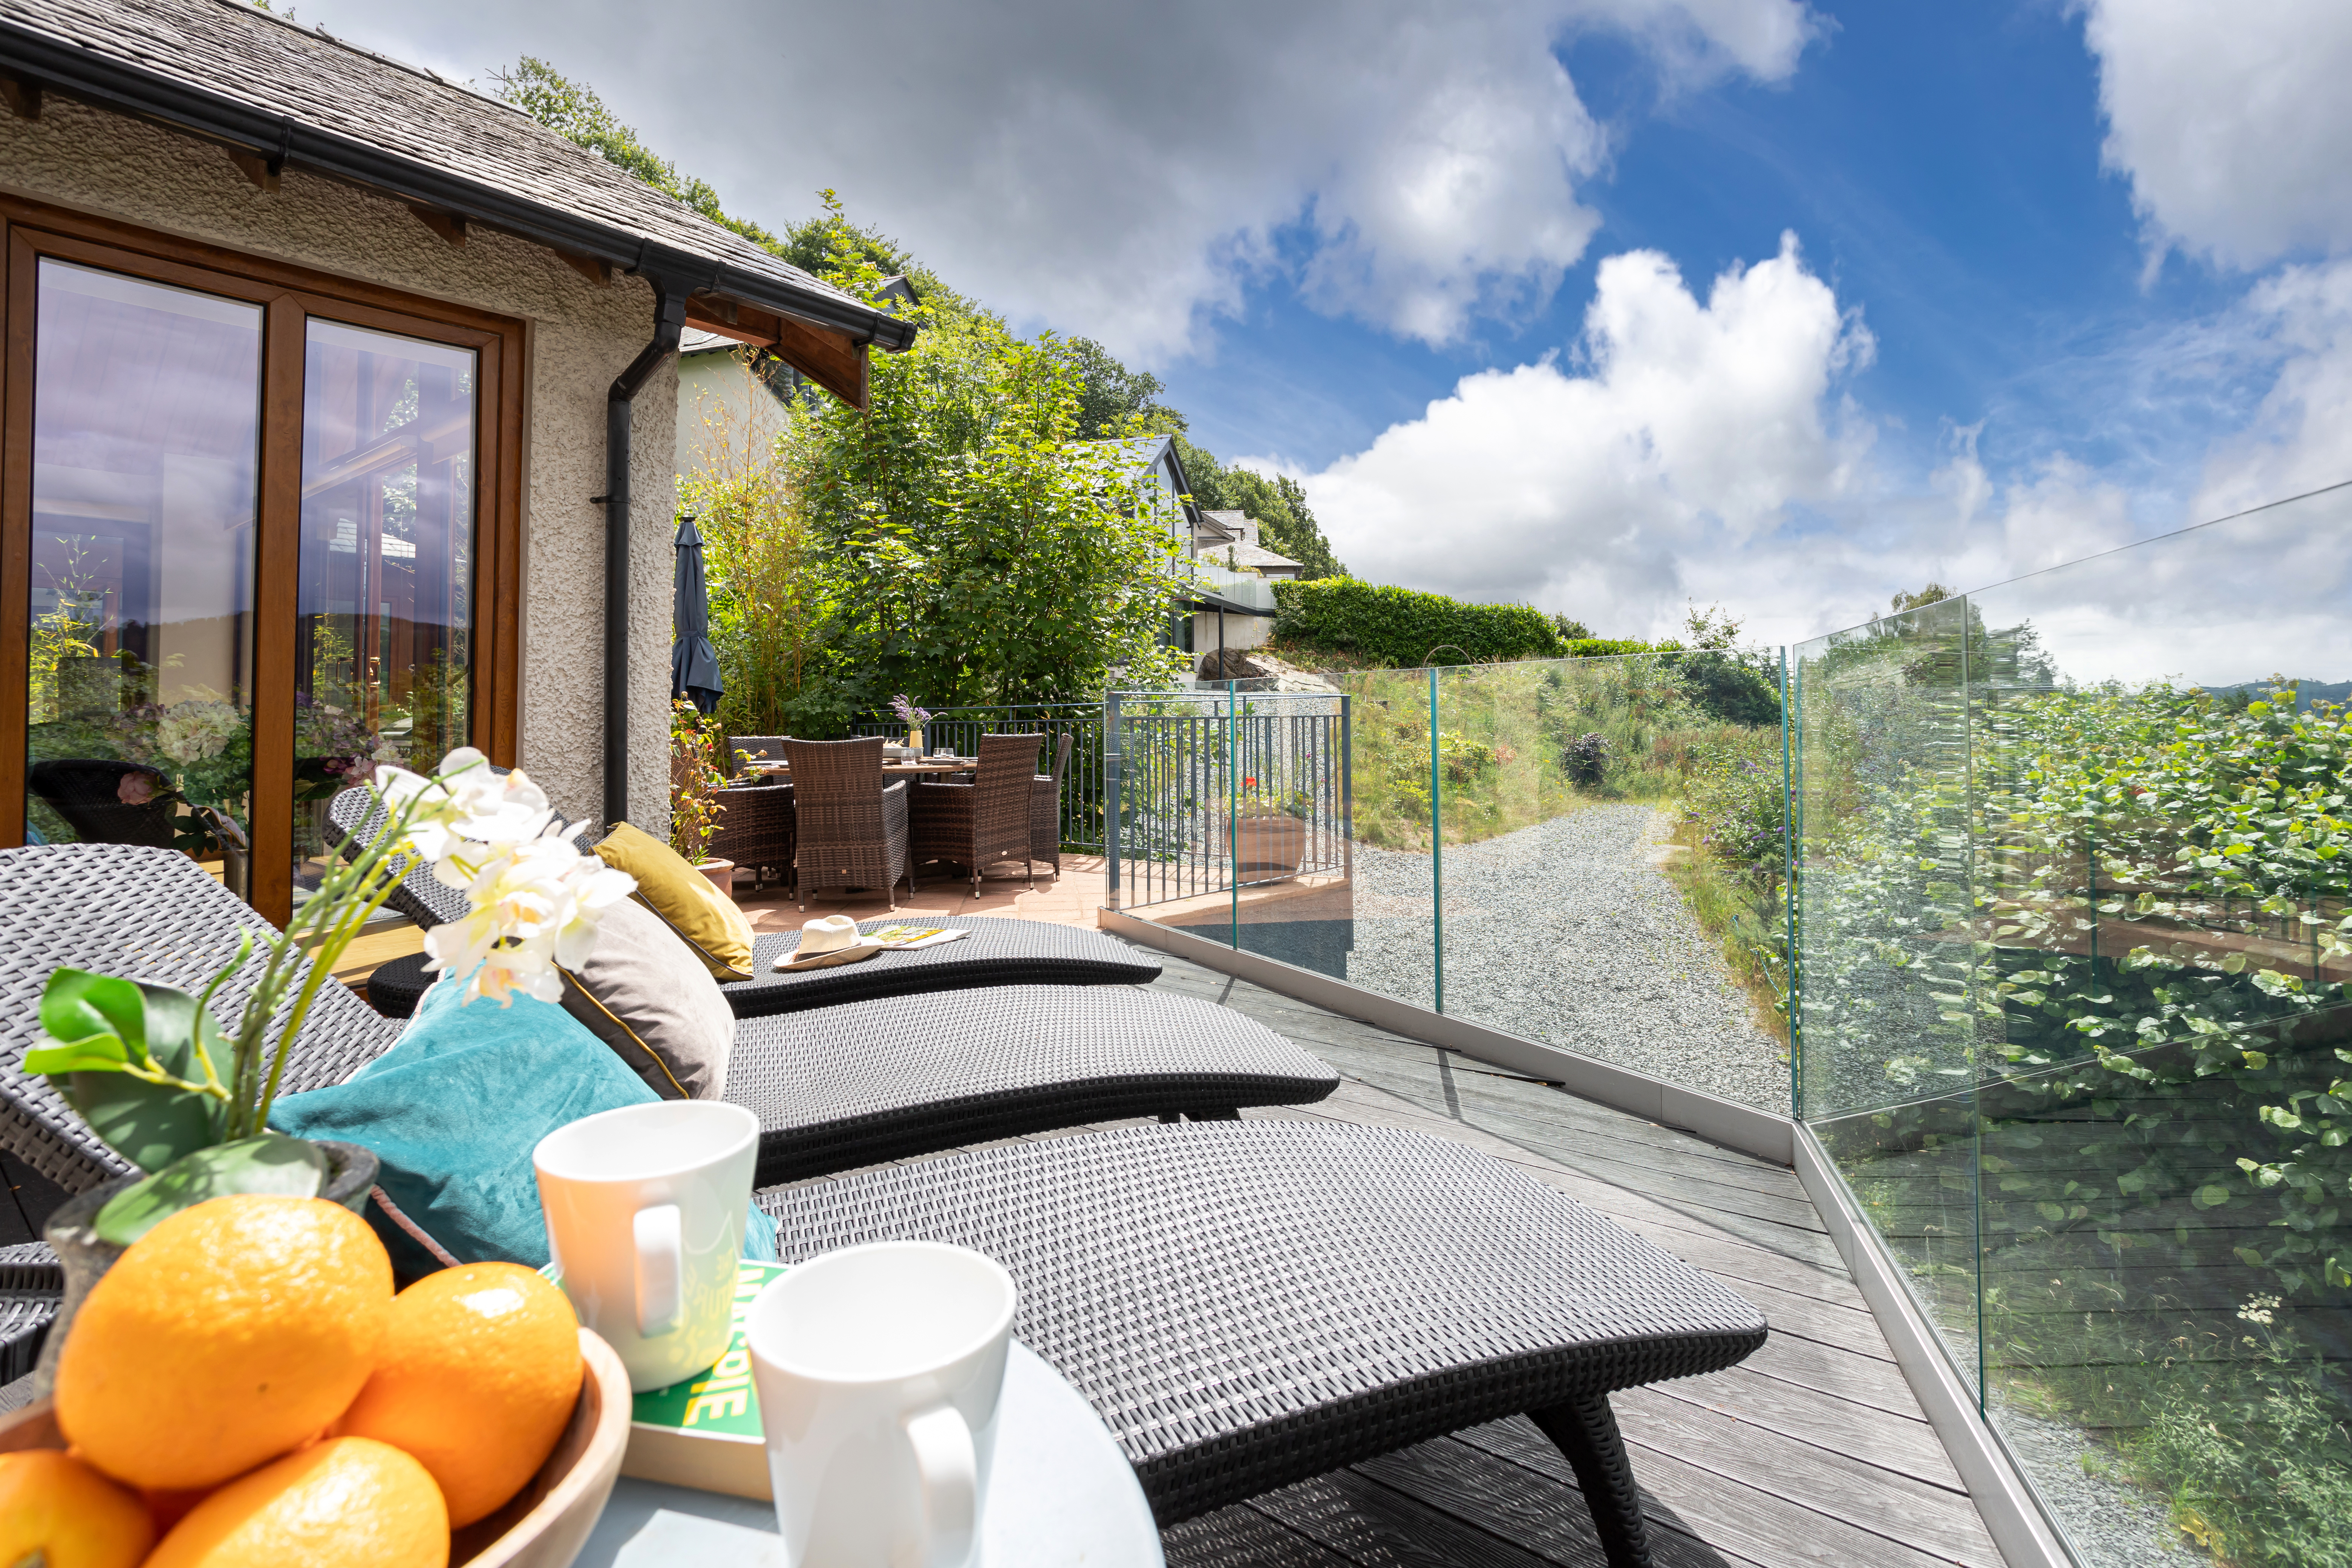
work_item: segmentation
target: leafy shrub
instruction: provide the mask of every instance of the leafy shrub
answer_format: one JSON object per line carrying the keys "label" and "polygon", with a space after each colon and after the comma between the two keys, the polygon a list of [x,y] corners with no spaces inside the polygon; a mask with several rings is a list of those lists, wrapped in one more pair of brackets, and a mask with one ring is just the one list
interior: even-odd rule
{"label": "leafy shrub", "polygon": [[1685,816],[1698,829],[1700,849],[1751,886],[1768,888],[1777,884],[1784,861],[1783,836],[1787,820],[1780,739],[1777,732],[1754,731],[1696,749],[1683,794]]}
{"label": "leafy shrub", "polygon": [[1678,663],[1677,676],[1686,700],[1700,711],[1722,722],[1753,726],[1780,725],[1780,707],[1776,679],[1757,663],[1731,652],[1700,651],[1685,655]]}
{"label": "leafy shrub", "polygon": [[1654,645],[1636,639],[1614,639],[1586,637],[1566,640],[1562,652],[1568,658],[1604,658],[1674,650],[1679,646],[1670,641]]}
{"label": "leafy shrub", "polygon": [[1340,578],[1276,583],[1274,588],[1277,609],[1273,633],[1276,640],[1326,647],[1373,658],[1394,668],[1425,665],[1434,650],[1457,647],[1467,664],[1558,657],[1563,647],[1549,617],[1528,605],[1468,604],[1440,595]]}
{"label": "leafy shrub", "polygon": [[1609,758],[1610,747],[1607,737],[1597,731],[1587,731],[1572,739],[1563,750],[1563,766],[1571,783],[1595,787],[1603,782]]}

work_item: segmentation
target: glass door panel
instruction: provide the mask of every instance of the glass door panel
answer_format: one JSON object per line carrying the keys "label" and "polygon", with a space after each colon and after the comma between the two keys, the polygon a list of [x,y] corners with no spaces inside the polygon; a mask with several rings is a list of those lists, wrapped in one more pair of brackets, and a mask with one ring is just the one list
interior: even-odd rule
{"label": "glass door panel", "polygon": [[381,762],[427,772],[447,751],[468,742],[471,688],[471,574],[475,516],[476,357],[473,352],[313,318],[307,324],[295,686],[295,899],[317,884],[328,803],[337,792],[369,779]]}
{"label": "glass door panel", "polygon": [[183,848],[247,896],[252,753],[253,616],[263,311],[252,304],[45,258],[37,273],[26,824],[26,842],[113,841]]}

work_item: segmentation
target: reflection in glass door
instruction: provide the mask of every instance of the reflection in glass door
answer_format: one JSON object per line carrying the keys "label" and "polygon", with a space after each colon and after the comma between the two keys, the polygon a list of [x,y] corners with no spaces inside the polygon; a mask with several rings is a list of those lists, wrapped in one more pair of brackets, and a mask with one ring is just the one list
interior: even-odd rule
{"label": "reflection in glass door", "polygon": [[337,792],[369,779],[381,762],[427,772],[448,750],[467,743],[471,686],[470,598],[475,511],[476,356],[472,352],[314,318],[307,322],[295,685],[295,899],[317,884],[328,803]]}
{"label": "reflection in glass door", "polygon": [[183,848],[244,896],[249,891],[253,610],[263,310],[247,303],[44,258],[37,275],[26,755],[26,842],[111,841]]}

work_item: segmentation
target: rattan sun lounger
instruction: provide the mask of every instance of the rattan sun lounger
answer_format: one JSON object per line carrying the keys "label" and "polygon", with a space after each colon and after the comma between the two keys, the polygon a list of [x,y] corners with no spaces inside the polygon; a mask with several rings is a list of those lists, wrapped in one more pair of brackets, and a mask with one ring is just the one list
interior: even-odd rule
{"label": "rattan sun lounger", "polygon": [[1299,1120],[1145,1127],[1016,1144],[762,1192],[787,1263],[840,1247],[890,1238],[932,1239],[976,1248],[1003,1264],[1021,1288],[1014,1333],[1088,1399],[1124,1448],[1163,1527],[1333,1468],[1509,1415],[1528,1413],[1570,1460],[1609,1563],[1648,1564],[1640,1502],[1606,1396],[1615,1390],[1728,1367],[1762,1345],[1768,1326],[1755,1306],[1695,1268],[1497,1160],[1422,1134]]}
{"label": "rattan sun lounger", "polygon": [[[895,926],[939,924],[968,933],[957,941],[922,949],[887,952],[853,963],[798,972],[776,972],[775,960],[797,950],[802,935],[797,930],[756,936],[751,979],[720,985],[738,1018],[751,1018],[881,998],[1010,984],[1149,984],[1162,970],[1152,955],[1093,930],[1001,917],[961,918],[939,922],[900,915],[859,922],[862,932]],[[377,968],[368,982],[368,1002],[388,1016],[408,1017],[430,983],[424,955],[415,953]]]}

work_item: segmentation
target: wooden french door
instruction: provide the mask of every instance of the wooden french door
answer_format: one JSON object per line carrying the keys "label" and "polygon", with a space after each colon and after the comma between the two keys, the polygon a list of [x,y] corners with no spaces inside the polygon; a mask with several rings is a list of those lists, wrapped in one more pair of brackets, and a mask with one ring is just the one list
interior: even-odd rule
{"label": "wooden french door", "polygon": [[513,752],[522,363],[520,323],[47,208],[0,199],[5,226],[5,355],[0,355],[0,843],[117,840],[179,847],[208,866],[266,916],[282,921],[318,879],[326,800],[385,763],[426,769],[453,746],[471,743],[509,763]]}

